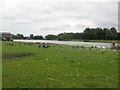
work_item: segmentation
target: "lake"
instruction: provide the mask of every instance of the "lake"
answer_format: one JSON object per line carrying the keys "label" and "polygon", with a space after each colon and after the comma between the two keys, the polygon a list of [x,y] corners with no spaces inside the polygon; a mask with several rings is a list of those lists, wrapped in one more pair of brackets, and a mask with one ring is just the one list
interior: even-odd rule
{"label": "lake", "polygon": [[[37,43],[35,42],[48,43],[52,43],[59,44],[72,45],[80,45],[93,46],[99,46],[109,48],[112,46],[112,43],[103,43],[89,42],[83,42],[69,41],[62,41],[48,40],[14,40],[12,41],[21,42],[30,42]],[[117,45],[117,44],[116,43],[116,45]]]}

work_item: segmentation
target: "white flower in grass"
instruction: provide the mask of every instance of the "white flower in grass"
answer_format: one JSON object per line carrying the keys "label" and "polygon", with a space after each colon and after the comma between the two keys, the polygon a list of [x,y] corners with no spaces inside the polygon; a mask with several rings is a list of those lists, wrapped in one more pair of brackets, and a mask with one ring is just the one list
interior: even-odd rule
{"label": "white flower in grass", "polygon": [[23,75],[26,77],[28,75]]}
{"label": "white flower in grass", "polygon": [[49,77],[48,79],[53,81],[54,79]]}
{"label": "white flower in grass", "polygon": [[17,66],[20,66],[20,64],[17,64]]}
{"label": "white flower in grass", "polygon": [[113,50],[115,52],[118,50]]}
{"label": "white flower in grass", "polygon": [[107,76],[106,79],[107,80],[108,80]]}
{"label": "white flower in grass", "polygon": [[68,67],[68,65],[65,66]]}
{"label": "white flower in grass", "polygon": [[111,63],[113,62],[108,62]]}

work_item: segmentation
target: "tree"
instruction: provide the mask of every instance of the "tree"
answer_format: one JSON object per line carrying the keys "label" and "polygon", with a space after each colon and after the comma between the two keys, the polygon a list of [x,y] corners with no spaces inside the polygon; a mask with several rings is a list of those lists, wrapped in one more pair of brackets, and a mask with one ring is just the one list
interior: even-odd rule
{"label": "tree", "polygon": [[[57,35],[54,35],[50,34],[45,36],[46,40],[74,40],[79,39],[92,40],[96,40],[94,39],[99,40],[111,40],[115,39],[113,40],[120,39],[120,32],[117,32],[116,28],[114,27],[109,28],[111,29],[107,28],[102,28],[104,29],[97,27],[99,28],[84,28],[86,29],[82,32],[84,33],[61,33]],[[35,36],[32,34],[31,33],[29,37],[24,37],[23,34],[21,34],[17,33],[17,35],[13,35],[13,38],[16,39],[45,39],[40,35]]]}
{"label": "tree", "polygon": [[116,38],[117,40],[118,36],[117,31],[115,27],[111,27],[113,28],[110,28],[110,33],[111,31],[112,37],[111,38],[115,40]]}
{"label": "tree", "polygon": [[39,40],[43,40],[43,37],[40,35],[36,35],[38,36],[34,36],[33,39]]}
{"label": "tree", "polygon": [[33,39],[34,35],[32,34],[30,34],[30,38]]}
{"label": "tree", "polygon": [[17,35],[13,35],[13,38],[16,39],[24,39],[24,38],[23,34],[21,34],[17,33]]}
{"label": "tree", "polygon": [[58,35],[58,40],[70,40],[75,39],[75,34],[73,33],[61,33],[59,34]]}
{"label": "tree", "polygon": [[103,40],[106,40],[107,38],[107,32],[110,30],[107,28],[103,28]]}
{"label": "tree", "polygon": [[94,38],[100,40],[105,38],[102,37],[104,37],[104,33],[102,29],[103,28],[96,28],[96,33],[95,34],[96,38]]}
{"label": "tree", "polygon": [[120,32],[118,32],[118,36],[117,39],[120,40]]}
{"label": "tree", "polygon": [[57,40],[58,39],[56,35],[48,34],[50,35],[45,36],[46,40]]}
{"label": "tree", "polygon": [[94,37],[93,30],[95,29],[86,28],[83,33],[83,39],[90,40],[94,39]]}
{"label": "tree", "polygon": [[75,38],[73,39],[83,39],[83,33],[75,33],[73,37]]}

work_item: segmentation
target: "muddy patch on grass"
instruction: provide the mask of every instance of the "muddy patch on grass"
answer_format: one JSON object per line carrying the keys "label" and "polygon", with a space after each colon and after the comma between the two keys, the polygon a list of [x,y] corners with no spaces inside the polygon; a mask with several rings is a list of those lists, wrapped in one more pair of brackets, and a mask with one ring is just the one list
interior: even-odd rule
{"label": "muddy patch on grass", "polygon": [[16,54],[2,54],[2,59],[10,59],[17,58],[28,57],[33,55],[33,53],[18,53],[20,54],[14,53]]}

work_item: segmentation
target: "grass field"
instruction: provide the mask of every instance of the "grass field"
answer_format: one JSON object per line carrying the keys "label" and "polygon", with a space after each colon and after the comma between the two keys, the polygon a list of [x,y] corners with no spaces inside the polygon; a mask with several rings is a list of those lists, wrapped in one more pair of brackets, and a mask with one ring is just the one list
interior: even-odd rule
{"label": "grass field", "polygon": [[[117,88],[118,86],[118,52],[115,50],[111,49],[107,49],[106,52],[102,53],[101,54],[102,50],[100,49],[94,50],[96,49],[80,48],[73,48],[73,46],[61,45],[52,45],[51,44],[49,48],[38,47],[38,44],[34,44],[28,45],[23,43],[13,42],[6,42],[6,41],[2,43],[2,56],[3,54],[2,63],[3,67],[2,76],[2,80],[3,78],[2,84],[3,88]],[[8,45],[8,43],[12,43],[14,45]]]}
{"label": "grass field", "polygon": [[85,40],[81,39],[79,40],[69,40],[67,41],[71,41],[84,42],[90,42],[103,43],[110,43],[114,42],[119,43],[120,41],[120,40]]}

